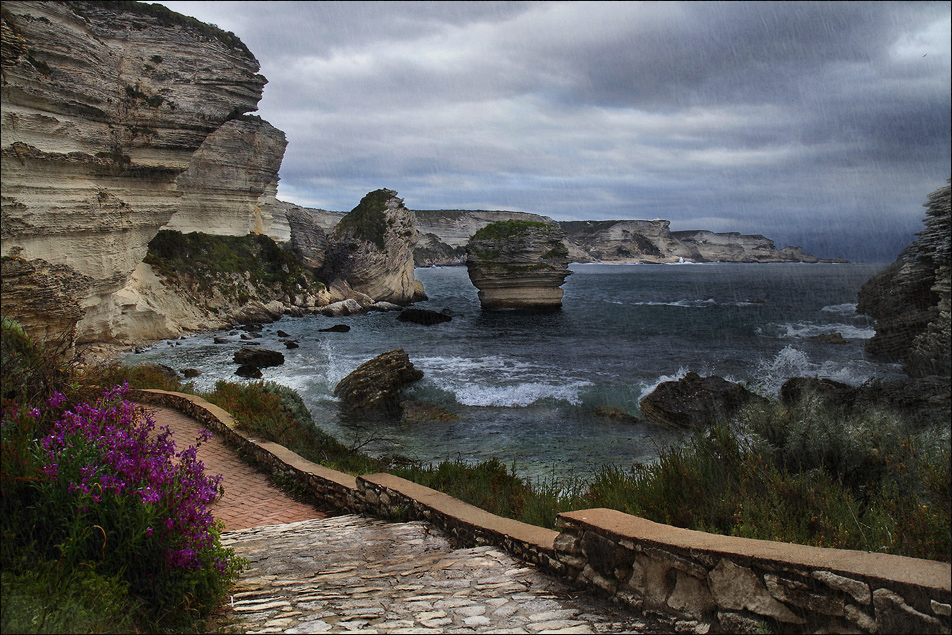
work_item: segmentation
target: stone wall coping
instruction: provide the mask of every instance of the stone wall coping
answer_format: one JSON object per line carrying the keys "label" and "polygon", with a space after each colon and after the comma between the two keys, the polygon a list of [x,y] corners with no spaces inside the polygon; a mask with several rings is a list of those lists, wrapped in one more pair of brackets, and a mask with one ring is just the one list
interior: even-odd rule
{"label": "stone wall coping", "polygon": [[359,476],[359,479],[396,492],[448,517],[455,519],[462,523],[482,528],[545,550],[552,550],[556,538],[560,532],[524,523],[513,519],[501,517],[443,493],[388,473]]}
{"label": "stone wall coping", "polygon": [[357,477],[318,464],[304,458],[278,443],[249,439],[263,449],[269,452],[277,459],[283,463],[302,472],[315,476],[352,490],[357,490]]}
{"label": "stone wall coping", "polygon": [[237,422],[230,413],[216,405],[211,403],[199,396],[190,394],[156,389],[135,389],[129,392],[137,393],[149,393],[168,396],[172,398],[183,399],[205,410],[226,427],[232,430],[236,430]]}
{"label": "stone wall coping", "polygon": [[755,560],[779,563],[913,585],[938,591],[948,595],[952,589],[952,564],[941,562],[895,555],[853,550],[825,548],[713,534],[665,525],[610,509],[598,508],[559,513],[561,525],[576,524],[584,528],[609,532],[617,537],[643,543],[647,542],[661,548],[672,547],[692,551],[702,550],[743,560]]}

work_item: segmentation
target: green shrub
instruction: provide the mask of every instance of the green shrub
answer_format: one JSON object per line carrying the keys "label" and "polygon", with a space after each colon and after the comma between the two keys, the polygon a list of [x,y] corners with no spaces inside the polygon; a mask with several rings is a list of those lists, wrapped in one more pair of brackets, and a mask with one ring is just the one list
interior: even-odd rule
{"label": "green shrub", "polygon": [[[0,511],[0,554],[3,572],[4,632],[20,630],[24,622],[32,625],[26,630],[64,632],[194,629],[220,602],[226,589],[237,576],[241,561],[219,543],[220,528],[205,507],[217,496],[217,481],[205,477],[194,446],[176,452],[167,432],[154,434],[152,420],[121,398],[125,388],[117,387],[93,402],[83,401],[80,383],[39,346],[34,346],[14,323],[3,322],[4,390],[0,420],[2,456]],[[47,383],[39,389],[19,389],[38,377]],[[43,362],[56,372],[43,370]]]}
{"label": "green shrub", "polygon": [[358,238],[364,241],[374,243],[381,251],[385,246],[385,233],[390,226],[387,221],[386,210],[386,203],[397,195],[397,192],[387,189],[379,189],[365,195],[357,206],[340,220],[334,230],[335,235],[340,236],[345,232],[350,231]]}
{"label": "green shrub", "polygon": [[530,230],[539,229],[558,230],[558,227],[544,222],[538,221],[520,220],[513,219],[509,220],[493,222],[477,230],[471,238],[471,240],[504,240],[517,239],[523,237],[528,234]]}
{"label": "green shrub", "polygon": [[380,461],[353,450],[315,426],[309,412],[297,392],[273,382],[245,382],[239,383],[218,381],[212,394],[204,395],[206,399],[228,411],[236,420],[240,427],[286,447],[306,459],[347,473],[360,474],[378,472],[384,468]]}

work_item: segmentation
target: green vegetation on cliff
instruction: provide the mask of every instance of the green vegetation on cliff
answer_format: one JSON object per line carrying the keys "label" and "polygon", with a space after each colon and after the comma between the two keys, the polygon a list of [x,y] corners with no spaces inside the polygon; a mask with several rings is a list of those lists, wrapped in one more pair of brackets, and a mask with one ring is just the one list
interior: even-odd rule
{"label": "green vegetation on cliff", "polygon": [[385,236],[388,226],[386,211],[386,203],[397,196],[397,192],[387,189],[379,189],[366,194],[354,209],[340,220],[335,229],[335,234],[340,235],[347,231],[352,231],[354,236],[364,241],[374,243],[379,249],[383,250],[385,246]]}
{"label": "green vegetation on cliff", "polygon": [[292,252],[278,245],[267,235],[218,236],[195,232],[184,234],[176,231],[162,230],[151,241],[144,262],[166,277],[186,278],[203,291],[209,291],[215,286],[225,294],[234,293],[241,302],[249,300],[248,292],[239,285],[233,289],[225,283],[228,276],[244,279],[257,286],[279,289],[288,296],[322,286]]}
{"label": "green vegetation on cliff", "polygon": [[476,241],[483,240],[498,240],[502,241],[513,240],[517,240],[523,238],[532,230],[559,228],[546,222],[511,219],[513,220],[493,222],[477,230],[471,239]]}

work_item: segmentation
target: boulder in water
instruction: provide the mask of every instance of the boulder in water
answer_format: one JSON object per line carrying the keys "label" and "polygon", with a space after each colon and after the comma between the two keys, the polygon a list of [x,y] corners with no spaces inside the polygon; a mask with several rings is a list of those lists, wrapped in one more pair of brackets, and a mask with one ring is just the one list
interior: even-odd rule
{"label": "boulder in water", "polygon": [[730,416],[740,408],[753,400],[764,400],[740,385],[728,381],[718,376],[702,377],[691,371],[681,380],[662,383],[640,403],[643,416],[650,422],[676,428],[691,428],[710,425]]}
{"label": "boulder in water", "polygon": [[404,386],[422,378],[424,373],[415,368],[404,350],[400,349],[386,352],[362,364],[339,383],[334,390],[334,395],[338,397],[352,410],[382,410],[395,413],[398,409],[400,393]]}
{"label": "boulder in water", "polygon": [[263,376],[260,369],[256,366],[250,365],[242,365],[235,371],[235,375],[242,377],[254,379],[261,379]]}
{"label": "boulder in water", "polygon": [[283,354],[279,352],[266,349],[242,348],[234,353],[234,362],[243,365],[250,365],[260,367],[278,366],[283,364],[285,360]]}

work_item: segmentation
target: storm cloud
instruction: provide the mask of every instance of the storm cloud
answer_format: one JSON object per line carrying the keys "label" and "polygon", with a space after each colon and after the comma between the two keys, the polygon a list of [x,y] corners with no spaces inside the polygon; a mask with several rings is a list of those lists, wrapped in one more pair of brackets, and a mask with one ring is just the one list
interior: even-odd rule
{"label": "storm cloud", "polygon": [[558,219],[669,219],[673,228],[758,233],[822,256],[891,260],[921,227],[924,200],[952,174],[950,47],[952,12],[949,2],[685,3],[485,2],[163,2],[170,8],[236,33],[257,56],[268,81],[258,114],[286,132],[289,143],[280,174],[279,197],[302,205],[348,211],[371,189],[396,189],[412,209],[506,209],[534,212]]}

